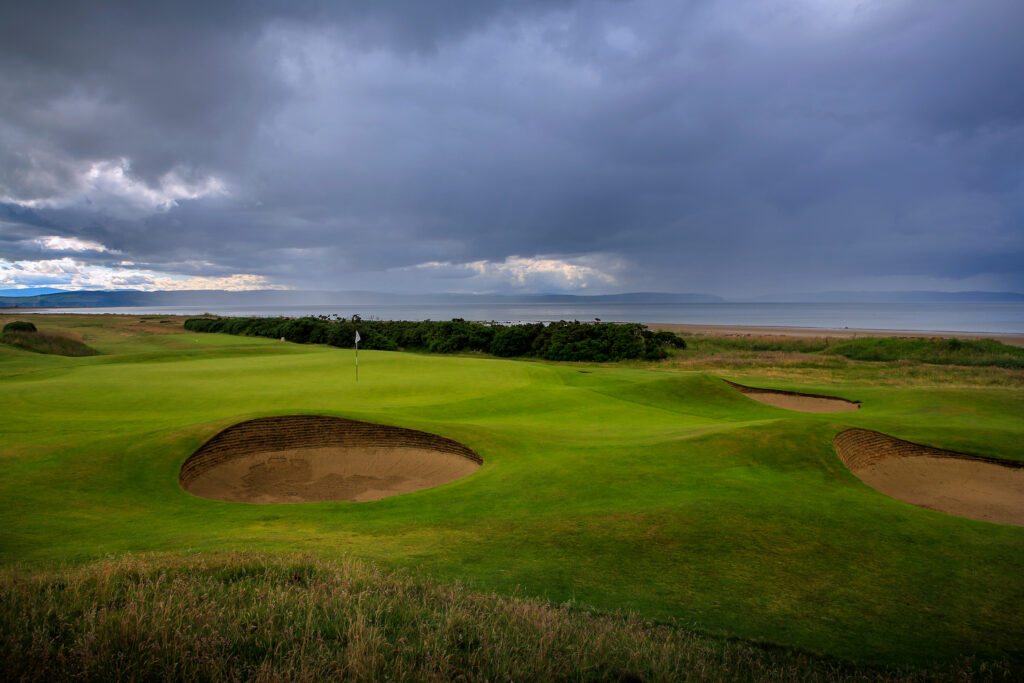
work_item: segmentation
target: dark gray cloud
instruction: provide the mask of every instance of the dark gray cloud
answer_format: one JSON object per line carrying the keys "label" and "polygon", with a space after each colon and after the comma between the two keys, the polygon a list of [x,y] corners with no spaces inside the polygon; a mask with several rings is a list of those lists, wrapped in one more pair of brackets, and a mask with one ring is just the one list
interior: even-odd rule
{"label": "dark gray cloud", "polygon": [[[670,2],[255,3],[6,3],[0,13],[0,200],[0,260],[69,259],[101,266],[205,277],[256,274],[271,282],[306,288],[508,289],[701,290],[736,296],[811,289],[871,288],[1024,289],[1024,89],[1019,88],[1024,10],[1001,0],[962,2]],[[60,236],[101,244],[107,251],[50,249],[33,238]]]}

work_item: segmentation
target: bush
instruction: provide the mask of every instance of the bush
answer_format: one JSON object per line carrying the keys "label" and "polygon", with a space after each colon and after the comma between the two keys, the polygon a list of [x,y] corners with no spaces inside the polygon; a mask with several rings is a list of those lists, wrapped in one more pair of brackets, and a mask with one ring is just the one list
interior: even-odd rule
{"label": "bush", "polygon": [[495,325],[456,319],[449,321],[384,321],[330,320],[316,317],[290,318],[204,318],[187,319],[185,329],[197,332],[214,332],[285,339],[297,343],[320,343],[352,349],[357,329],[362,339],[359,347],[370,350],[416,350],[437,353],[481,352],[503,357],[531,357],[560,361],[607,362],[628,359],[656,360],[667,356],[667,349],[686,348],[686,342],[671,332],[653,332],[638,324],[586,323],[561,321],[548,324]]}
{"label": "bush", "polygon": [[16,332],[36,332],[37,328],[33,323],[25,321],[14,321],[5,325],[3,328],[3,333]]}

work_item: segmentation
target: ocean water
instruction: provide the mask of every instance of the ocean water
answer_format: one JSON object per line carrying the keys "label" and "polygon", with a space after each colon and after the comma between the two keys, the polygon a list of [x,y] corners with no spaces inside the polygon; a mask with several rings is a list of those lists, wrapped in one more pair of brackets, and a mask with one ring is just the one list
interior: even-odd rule
{"label": "ocean water", "polygon": [[340,302],[332,305],[288,306],[200,306],[77,308],[58,308],[35,311],[50,313],[109,313],[134,315],[155,314],[199,315],[206,313],[227,316],[275,316],[336,315],[349,318],[355,313],[364,319],[395,320],[449,320],[454,318],[505,323],[569,320],[614,322],[679,323],[709,325],[777,326],[837,329],[902,330],[1024,334],[1024,302],[973,303],[743,303],[647,304],[519,303],[401,305],[363,304]]}

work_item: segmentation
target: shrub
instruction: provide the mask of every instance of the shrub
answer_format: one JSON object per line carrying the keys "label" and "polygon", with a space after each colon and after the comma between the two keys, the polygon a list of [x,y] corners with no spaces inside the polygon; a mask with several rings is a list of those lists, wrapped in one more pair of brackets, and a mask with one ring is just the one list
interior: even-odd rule
{"label": "shrub", "polygon": [[36,326],[31,322],[25,321],[14,321],[5,325],[3,328],[3,333],[16,332],[36,332],[37,330]]}
{"label": "shrub", "polygon": [[353,320],[329,320],[322,317],[286,318],[193,318],[185,322],[185,329],[198,332],[215,332],[285,339],[297,343],[322,343],[344,348],[353,348],[356,330],[361,334],[361,348],[369,350],[417,350],[435,353],[482,352],[504,357],[519,356],[561,361],[604,362],[632,359],[656,360],[667,356],[666,349],[686,348],[686,342],[671,332],[653,332],[638,324],[588,323],[559,321],[547,325],[539,323],[502,326],[456,319],[449,321],[364,321]]}

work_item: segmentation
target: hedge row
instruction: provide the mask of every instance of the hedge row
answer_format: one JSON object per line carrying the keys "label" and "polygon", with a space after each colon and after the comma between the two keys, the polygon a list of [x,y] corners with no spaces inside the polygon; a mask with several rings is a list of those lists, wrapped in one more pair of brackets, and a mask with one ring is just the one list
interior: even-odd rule
{"label": "hedge row", "polygon": [[352,348],[357,329],[361,337],[360,347],[366,349],[389,350],[409,350],[445,353],[476,351],[503,357],[533,357],[547,360],[603,362],[631,359],[655,360],[665,357],[668,348],[685,348],[685,340],[670,332],[654,332],[639,324],[561,322],[511,325],[487,324],[456,319],[449,321],[368,321],[304,317],[300,318],[192,318],[185,321],[185,328],[191,331],[283,338],[290,342],[327,344],[344,348]]}

